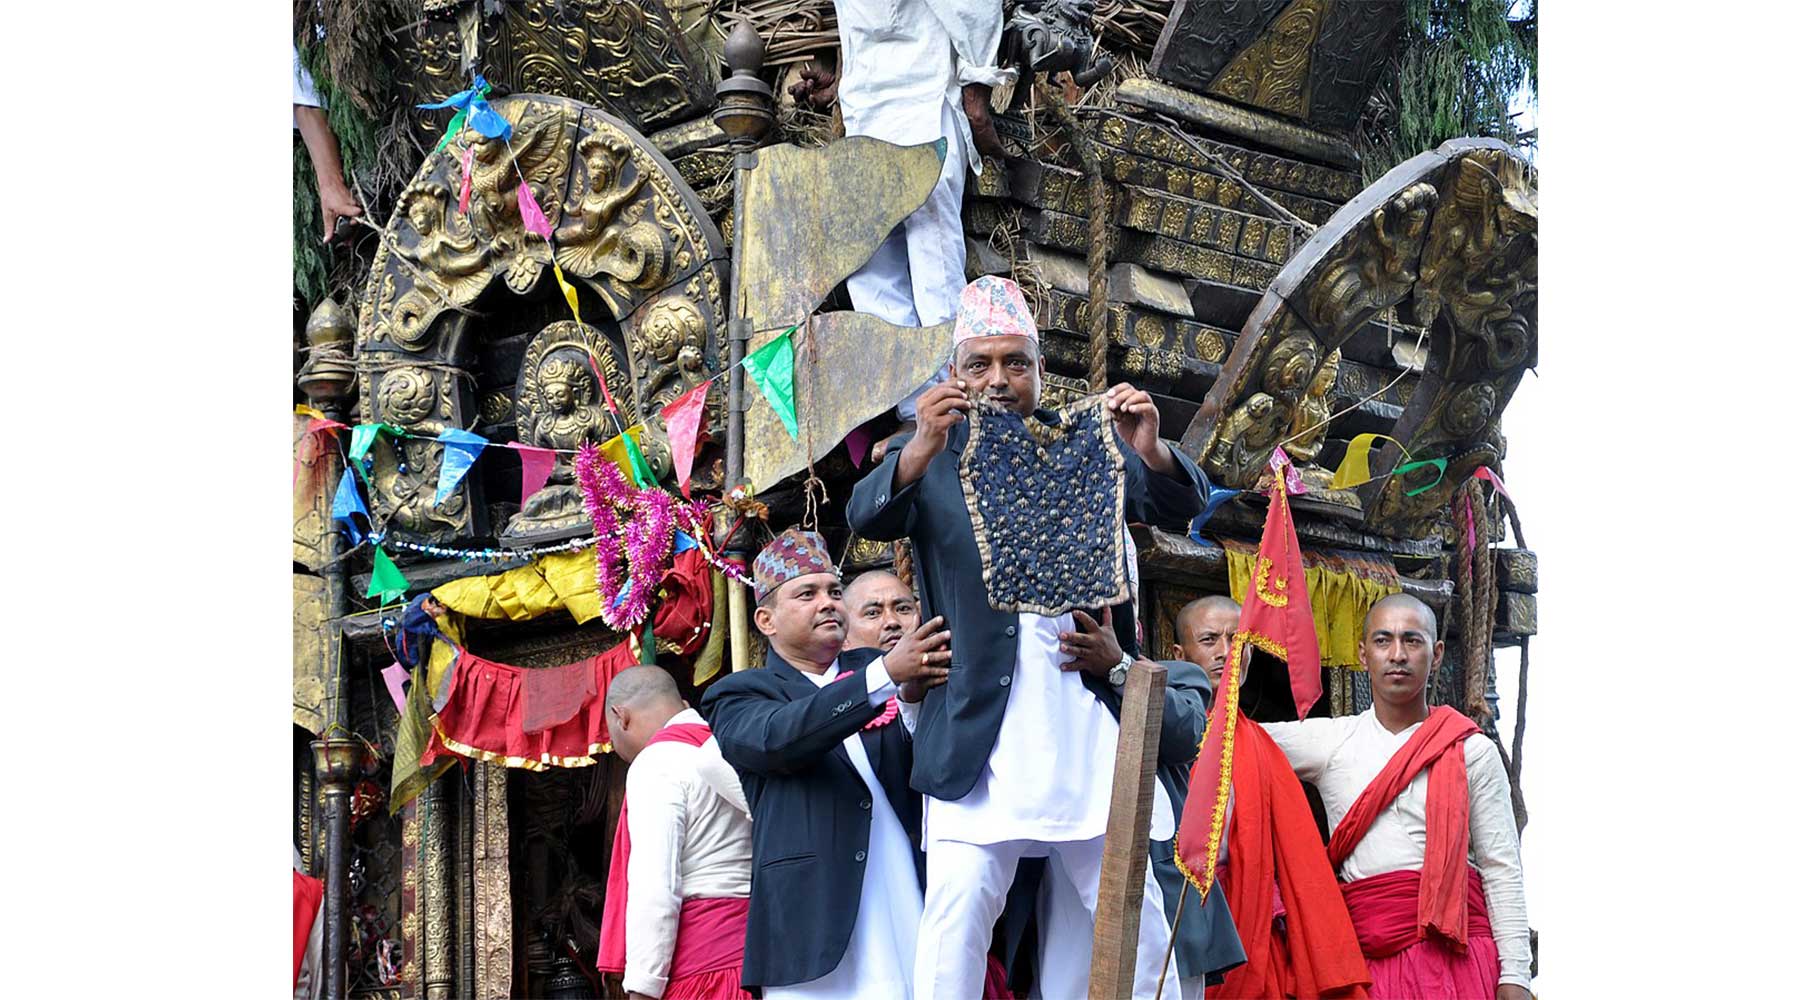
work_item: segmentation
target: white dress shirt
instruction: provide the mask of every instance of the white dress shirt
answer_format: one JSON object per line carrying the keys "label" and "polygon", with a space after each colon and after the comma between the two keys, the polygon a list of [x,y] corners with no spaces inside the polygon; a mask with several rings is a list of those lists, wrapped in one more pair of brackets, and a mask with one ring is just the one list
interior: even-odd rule
{"label": "white dress shirt", "polygon": [[[652,744],[639,753],[627,772],[627,811],[631,844],[627,875],[625,990],[660,997],[667,986],[683,900],[691,898],[748,898],[750,889],[752,858],[751,819],[737,774],[722,758],[715,738],[697,747],[673,740]],[[668,725],[705,722],[691,707],[670,718]]]}
{"label": "white dress shirt", "polygon": [[[984,845],[1016,840],[1046,843],[1090,840],[1106,834],[1119,729],[1116,718],[1082,682],[1082,672],[1061,670],[1060,632],[1075,630],[1071,614],[1049,618],[1026,612],[1019,614],[1017,654],[1003,717],[988,762],[968,794],[957,800],[924,799],[924,839],[926,849],[939,840]],[[1174,837],[1173,807],[1160,782],[1156,782],[1150,836],[1155,841]],[[917,708],[901,702],[902,714],[910,730],[915,723]]]}
{"label": "white dress shirt", "polygon": [[[1494,743],[1478,733],[1462,743],[1469,785],[1470,860],[1481,873],[1493,935],[1500,955],[1500,982],[1530,987],[1530,950],[1518,837],[1511,806],[1510,783]],[[1378,721],[1372,708],[1354,716],[1266,724],[1262,726],[1282,750],[1300,778],[1318,787],[1333,832],[1363,791],[1416,732],[1420,724],[1392,734]],[[1395,871],[1420,869],[1425,858],[1427,771],[1420,773],[1378,817],[1338,871],[1340,879],[1347,882]]]}
{"label": "white dress shirt", "polygon": [[998,0],[835,0],[841,47],[838,98],[846,135],[870,136],[900,145],[915,145],[946,136],[940,111],[947,102],[953,112],[965,161],[979,174],[981,168],[961,102],[961,86],[970,83],[997,85],[1017,78],[1014,70],[1001,71],[995,64],[1003,24],[1002,5]]}
{"label": "white dress shirt", "polygon": [[[844,740],[843,747],[869,792],[871,819],[868,855],[852,937],[839,964],[824,976],[804,983],[763,989],[764,1000],[850,1000],[857,998],[905,998],[913,996],[912,972],[917,933],[923,900],[913,859],[911,843],[871,765],[859,731]],[[871,705],[881,705],[894,695],[896,687],[887,676],[884,659],[876,659],[864,671]],[[822,674],[801,673],[821,688],[837,679],[840,669],[835,662]]]}

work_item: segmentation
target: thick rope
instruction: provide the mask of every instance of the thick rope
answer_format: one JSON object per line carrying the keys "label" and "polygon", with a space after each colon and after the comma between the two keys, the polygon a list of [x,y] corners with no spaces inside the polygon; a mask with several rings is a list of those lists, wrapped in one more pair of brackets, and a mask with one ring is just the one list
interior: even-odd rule
{"label": "thick rope", "polygon": [[1042,89],[1053,114],[1068,132],[1087,180],[1089,197],[1088,214],[1089,225],[1087,259],[1089,272],[1087,381],[1090,392],[1100,392],[1107,388],[1108,310],[1107,258],[1111,247],[1110,226],[1112,211],[1112,191],[1105,178],[1104,167],[1093,148],[1092,138],[1087,128],[1076,118],[1054,85]]}
{"label": "thick rope", "polygon": [[1490,527],[1478,480],[1470,479],[1455,491],[1451,507],[1452,529],[1457,540],[1458,562],[1458,595],[1464,677],[1463,712],[1485,728],[1491,722],[1485,698],[1490,665],[1497,594],[1492,557],[1488,545]]}
{"label": "thick rope", "polygon": [[894,572],[896,576],[908,590],[916,591],[914,576],[914,563],[911,545],[909,541],[904,538],[893,543],[894,559]]}

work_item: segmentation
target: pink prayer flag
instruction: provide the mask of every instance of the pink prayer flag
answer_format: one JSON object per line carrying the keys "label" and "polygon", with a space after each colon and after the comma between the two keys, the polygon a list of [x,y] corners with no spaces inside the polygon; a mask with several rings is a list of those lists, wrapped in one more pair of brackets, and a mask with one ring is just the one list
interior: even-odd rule
{"label": "pink prayer flag", "polygon": [[409,678],[409,672],[400,664],[396,661],[381,671],[384,680],[397,709],[403,716],[405,712],[406,694],[403,686],[405,681]]}
{"label": "pink prayer flag", "polygon": [[1471,552],[1475,552],[1478,546],[1473,514],[1473,502],[1470,496],[1464,495],[1464,513],[1465,524],[1468,547]]}
{"label": "pink prayer flag", "polygon": [[508,441],[507,446],[517,451],[521,464],[521,487],[520,504],[522,509],[529,498],[544,487],[554,467],[556,456],[554,451]]}
{"label": "pink prayer flag", "polygon": [[464,151],[461,167],[461,183],[459,197],[459,214],[468,215],[471,191],[473,146],[467,146]]}
{"label": "pink prayer flag", "polygon": [[1489,481],[1503,495],[1512,500],[1509,492],[1500,478],[1490,467],[1483,466],[1474,471],[1474,477]]}
{"label": "pink prayer flag", "polygon": [[863,425],[850,432],[846,439],[846,446],[849,457],[855,467],[860,470],[864,461],[869,453],[872,442],[872,434],[867,430],[867,426]]}
{"label": "pink prayer flag", "polygon": [[684,496],[691,498],[690,483],[700,427],[711,382],[707,380],[701,383],[662,409],[678,482]]}
{"label": "pink prayer flag", "polygon": [[518,200],[522,222],[525,229],[540,235],[547,241],[552,240],[552,230],[545,215],[536,202],[528,183],[521,182],[518,187]]}
{"label": "pink prayer flag", "polygon": [[1284,476],[1287,492],[1291,495],[1298,495],[1306,493],[1307,489],[1298,471],[1289,457],[1281,447],[1277,446],[1274,450],[1270,460],[1270,467]]}

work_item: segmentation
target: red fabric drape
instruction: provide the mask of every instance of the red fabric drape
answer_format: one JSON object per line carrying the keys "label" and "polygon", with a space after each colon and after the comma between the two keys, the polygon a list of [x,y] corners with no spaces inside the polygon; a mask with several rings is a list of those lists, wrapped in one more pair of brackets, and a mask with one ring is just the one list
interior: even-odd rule
{"label": "red fabric drape", "polygon": [[1420,877],[1417,908],[1416,939],[1422,939],[1429,929],[1442,935],[1460,952],[1469,940],[1469,903],[1466,877],[1469,831],[1469,807],[1466,765],[1461,744],[1479,729],[1470,719],[1448,706],[1438,706],[1360,795],[1333,833],[1327,853],[1335,871],[1368,831],[1377,817],[1427,767],[1426,850]]}
{"label": "red fabric drape", "polygon": [[[1222,987],[1207,994],[1223,998],[1366,997],[1370,978],[1336,879],[1326,858],[1302,787],[1282,753],[1260,725],[1240,715],[1237,724],[1233,785],[1236,797],[1229,829],[1228,856],[1221,883],[1247,957],[1247,963],[1227,973]],[[1285,936],[1274,933],[1274,889],[1278,881],[1285,909]]]}
{"label": "red fabric drape", "polygon": [[293,873],[294,947],[293,980],[290,989],[297,988],[299,974],[305,957],[311,930],[323,900],[324,883],[295,869]]}
{"label": "red fabric drape", "polygon": [[[602,972],[623,973],[625,966],[625,921],[628,896],[628,867],[630,848],[628,817],[629,802],[627,798],[622,802],[616,827],[603,910],[597,967]],[[703,745],[712,735],[709,727],[699,723],[685,723],[665,726],[646,743],[646,747],[664,742],[678,742],[697,747]]]}

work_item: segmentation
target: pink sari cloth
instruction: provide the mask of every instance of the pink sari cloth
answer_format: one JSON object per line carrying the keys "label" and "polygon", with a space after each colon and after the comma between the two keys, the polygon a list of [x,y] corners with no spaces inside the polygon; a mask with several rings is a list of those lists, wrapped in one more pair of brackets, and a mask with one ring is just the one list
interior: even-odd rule
{"label": "pink sari cloth", "polygon": [[1497,989],[1500,972],[1497,946],[1491,932],[1481,878],[1474,866],[1467,866],[1467,950],[1458,950],[1453,940],[1432,931],[1421,935],[1418,924],[1420,874],[1417,870],[1392,872],[1344,884],[1342,889],[1371,977],[1370,1000],[1413,1000],[1418,997],[1491,1000]]}

